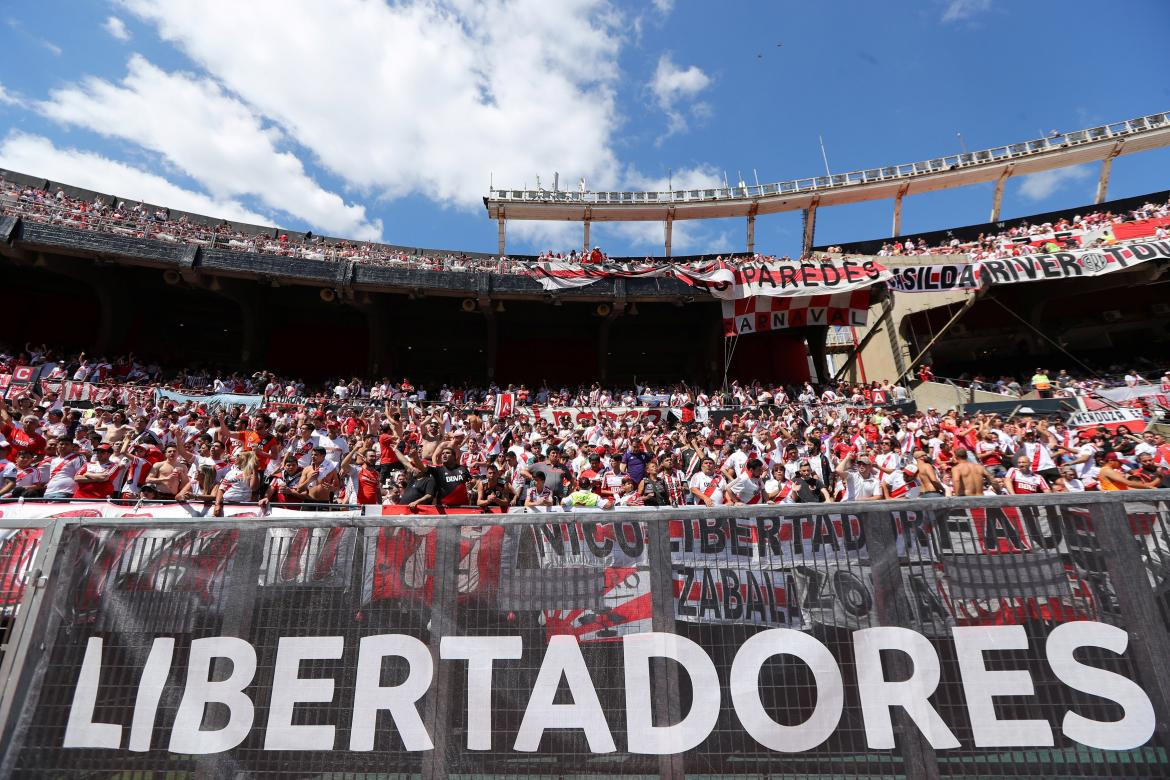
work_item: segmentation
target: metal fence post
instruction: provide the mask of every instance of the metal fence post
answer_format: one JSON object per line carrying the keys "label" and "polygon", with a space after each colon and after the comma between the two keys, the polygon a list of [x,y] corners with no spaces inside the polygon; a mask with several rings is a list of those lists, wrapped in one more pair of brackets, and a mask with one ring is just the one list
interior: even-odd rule
{"label": "metal fence post", "polygon": [[[897,531],[893,514],[888,512],[868,512],[863,517],[874,590],[874,610],[880,625],[911,627],[907,598],[904,593],[900,564],[897,551]],[[940,775],[935,751],[904,710],[898,707],[892,714],[899,752],[903,760],[906,780],[937,780]],[[906,679],[911,675],[908,660],[903,653],[895,653],[891,659],[889,672],[894,679]]]}
{"label": "metal fence post", "polygon": [[431,613],[429,632],[429,646],[434,666],[434,681],[426,697],[424,719],[432,738],[433,748],[422,760],[422,780],[444,780],[447,776],[447,752],[450,736],[452,688],[450,665],[441,663],[439,653],[442,636],[457,634],[457,587],[460,556],[461,527],[453,522],[440,525],[435,529],[435,568],[432,574],[433,579]]}
{"label": "metal fence post", "polygon": [[[648,536],[648,557],[652,602],[652,627],[654,632],[675,633],[675,609],[669,520],[656,513],[646,520]],[[653,698],[654,717],[658,725],[676,724],[681,720],[677,666],[662,658],[653,658],[652,666],[653,679],[659,680],[657,694]],[[666,754],[659,757],[660,776],[665,780],[683,780],[685,773],[684,758],[682,754]]]}
{"label": "metal fence post", "polygon": [[[250,634],[257,602],[260,573],[263,569],[263,560],[267,528],[239,529],[229,577],[225,582],[221,598],[226,600],[220,625],[220,634],[251,641]],[[232,752],[201,755],[196,760],[195,778],[204,778],[232,777],[245,772]],[[217,729],[226,726],[228,714],[224,709],[207,707],[204,712],[203,729]],[[212,664],[213,679],[222,679],[231,672],[232,662],[218,657]]]}
{"label": "metal fence post", "polygon": [[29,663],[35,637],[43,637],[50,611],[46,606],[47,588],[57,583],[48,579],[56,565],[64,522],[57,521],[46,524],[26,586],[23,599],[7,639],[3,662],[0,666],[0,745],[10,745],[14,726],[11,721],[18,698],[28,694],[27,676],[31,667]]}
{"label": "metal fence post", "polygon": [[1123,616],[1122,623],[1130,637],[1129,650],[1155,709],[1158,728],[1164,738],[1170,738],[1170,638],[1152,588],[1146,566],[1140,554],[1137,540],[1133,536],[1124,502],[1114,502],[1091,506],[1094,532]]}

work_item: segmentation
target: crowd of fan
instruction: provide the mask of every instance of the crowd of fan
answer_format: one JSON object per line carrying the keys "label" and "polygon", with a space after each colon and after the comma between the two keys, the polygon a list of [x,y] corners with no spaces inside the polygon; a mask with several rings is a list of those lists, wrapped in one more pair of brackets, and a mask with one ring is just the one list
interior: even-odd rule
{"label": "crowd of fan", "polygon": [[[225,221],[215,224],[190,220],[186,215],[172,218],[170,210],[127,201],[106,202],[99,196],[93,200],[71,197],[59,188],[55,193],[0,180],[0,213],[30,220],[78,229],[108,232],[129,237],[203,246],[233,251],[342,262],[350,260],[393,268],[459,272],[487,272],[516,275],[534,275],[533,264],[531,260],[455,253],[409,251],[377,243],[332,239],[307,233],[303,235],[272,232],[258,233],[245,232]],[[543,253],[538,259],[571,262],[606,262],[609,258],[596,247],[591,253]],[[774,261],[778,258],[729,254],[725,258],[713,256],[711,262],[723,260],[729,263]]]}
{"label": "crowd of fan", "polygon": [[[460,253],[421,253],[374,243],[329,239],[311,234],[247,233],[226,222],[211,224],[192,221],[185,215],[172,219],[169,210],[121,201],[106,204],[100,196],[92,201],[68,196],[61,188],[55,193],[0,180],[0,212],[35,221],[168,242],[192,244],[229,250],[318,260],[355,261],[402,269],[462,272],[487,272],[517,275],[534,275],[532,261],[503,257],[472,256]],[[1111,227],[1115,222],[1170,217],[1170,203],[1148,204],[1120,216],[1104,210],[1040,225],[1021,224],[993,235],[980,235],[974,242],[953,238],[939,245],[927,245],[923,240],[895,239],[883,245],[878,256],[906,256],[967,254],[973,261],[1014,256],[1040,250],[1053,251],[1072,246],[1096,246],[1113,242]],[[587,264],[609,262],[608,256],[597,246],[591,252],[543,252],[537,260]],[[785,262],[792,258],[755,254],[726,254],[690,264],[703,267],[714,261],[735,264]],[[1152,235],[1165,239],[1167,228],[1159,225]],[[842,247],[828,247],[828,253],[842,253]]]}
{"label": "crowd of fan", "polygon": [[[1114,243],[1113,226],[1118,223],[1163,219],[1170,216],[1170,202],[1142,204],[1139,208],[1117,215],[1109,211],[1099,211],[1035,225],[1025,222],[996,234],[981,234],[973,241],[965,241],[955,237],[938,244],[928,244],[924,239],[893,239],[884,243],[877,256],[886,257],[965,254],[973,261],[1019,256],[1039,251],[1052,252],[1070,248],[1101,246]],[[1151,226],[1151,237],[1162,240],[1169,234],[1165,225]],[[842,247],[831,247],[829,251],[840,251]]]}
{"label": "crowd of fan", "polygon": [[[1155,432],[1070,431],[1060,420],[1022,413],[1012,417],[929,410],[901,412],[905,389],[884,383],[791,388],[733,384],[727,393],[707,393],[684,386],[608,391],[599,387],[528,392],[525,387],[423,390],[404,380],[387,387],[340,381],[313,400],[286,398],[289,387],[303,394],[308,388],[264,372],[248,377],[213,376],[209,389],[256,392],[266,399],[259,406],[211,405],[197,397],[179,402],[141,393],[91,408],[65,403],[56,392],[28,393],[0,404],[0,500],[171,500],[199,503],[219,514],[225,504],[313,506],[328,504],[472,505],[483,509],[801,503],[1058,491],[1112,490],[1170,486],[1170,445]],[[56,364],[45,377],[148,382],[162,380],[162,369],[133,360],[90,361],[83,357]],[[661,415],[606,415],[604,409],[636,403],[670,407]],[[542,407],[584,406],[594,412],[584,418],[541,414]],[[41,347],[19,357],[0,355],[9,364],[53,356]],[[509,393],[513,412],[495,416],[500,393]]]}

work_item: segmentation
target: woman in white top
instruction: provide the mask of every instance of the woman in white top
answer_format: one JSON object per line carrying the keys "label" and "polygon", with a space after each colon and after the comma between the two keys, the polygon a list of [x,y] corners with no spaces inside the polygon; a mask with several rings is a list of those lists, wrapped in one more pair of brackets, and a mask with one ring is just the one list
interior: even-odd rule
{"label": "woman in white top", "polygon": [[224,503],[241,503],[253,501],[255,491],[259,484],[259,480],[256,453],[249,451],[243,451],[237,454],[234,464],[223,477],[215,490],[215,516],[222,516]]}

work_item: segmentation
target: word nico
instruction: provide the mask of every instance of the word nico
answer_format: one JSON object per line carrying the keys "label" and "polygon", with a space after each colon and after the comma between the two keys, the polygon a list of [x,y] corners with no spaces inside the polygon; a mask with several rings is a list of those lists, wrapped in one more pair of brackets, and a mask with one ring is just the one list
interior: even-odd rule
{"label": "word nico", "polygon": [[[755,634],[740,647],[730,669],[729,697],[743,729],[767,749],[784,752],[810,751],[831,736],[843,714],[844,688],[840,667],[826,646],[806,633],[780,627]],[[637,754],[679,753],[699,745],[717,724],[722,694],[717,669],[700,645],[675,634],[647,633],[623,637],[627,750]],[[858,692],[869,748],[894,748],[891,708],[902,707],[936,750],[961,746],[928,699],[940,681],[939,658],[929,641],[919,633],[900,627],[877,627],[853,632]],[[168,750],[184,755],[229,751],[245,740],[254,725],[254,705],[245,690],[252,682],[258,665],[254,647],[240,638],[218,637],[192,640],[185,684],[170,734]],[[1045,654],[1057,679],[1073,689],[1116,702],[1124,713],[1120,720],[1103,723],[1066,711],[1059,726],[1066,737],[1096,749],[1126,750],[1145,744],[1155,729],[1155,714],[1147,696],[1132,680],[1075,660],[1077,648],[1095,646],[1122,654],[1129,641],[1125,630],[1102,623],[1078,622],[1057,626],[1047,639]],[[434,662],[426,644],[412,637],[388,633],[360,639],[348,749],[374,750],[378,712],[387,711],[409,752],[434,747],[419,712],[419,701],[431,686]],[[991,748],[1053,746],[1053,727],[1047,720],[1009,720],[996,717],[995,697],[1034,695],[1033,682],[1027,670],[988,670],[984,652],[1029,648],[1022,625],[954,627],[953,638],[976,747]],[[550,641],[512,747],[517,751],[537,751],[546,729],[580,729],[595,754],[616,751],[614,739],[575,637],[555,636]],[[341,658],[345,643],[341,636],[280,638],[271,681],[271,704],[265,728],[264,749],[280,751],[335,750],[335,725],[294,724],[297,703],[330,703],[335,699],[334,679],[300,677],[301,661]],[[444,637],[439,658],[467,662],[467,749],[491,750],[493,668],[521,658],[523,640],[518,636]],[[788,725],[775,722],[762,704],[758,684],[762,664],[775,655],[795,656],[810,668],[817,687],[815,709],[802,724]],[[68,717],[64,748],[121,748],[124,724],[94,722],[103,639],[90,638]],[[170,670],[175,639],[156,637],[143,669],[129,731],[129,751],[148,751],[162,692]],[[689,677],[694,695],[689,711],[676,725],[652,725],[650,659],[672,658]],[[908,655],[912,672],[906,680],[888,681],[882,669],[882,651],[897,651]],[[399,685],[382,685],[382,661],[390,655],[405,659],[410,672]],[[201,728],[208,703],[227,705],[227,724],[211,731]],[[231,674],[212,682],[212,661],[221,658],[231,660]],[[553,703],[563,677],[573,702]]]}

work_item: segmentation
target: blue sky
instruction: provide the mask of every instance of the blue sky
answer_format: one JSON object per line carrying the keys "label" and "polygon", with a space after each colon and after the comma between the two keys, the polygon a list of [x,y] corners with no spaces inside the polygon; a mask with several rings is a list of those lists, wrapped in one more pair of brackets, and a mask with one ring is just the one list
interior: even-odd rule
{"label": "blue sky", "polygon": [[[789,179],[823,174],[820,135],[833,172],[916,161],[1170,109],[1163,36],[1170,27],[1170,2],[1134,0],[1103,14],[1101,3],[1070,0],[1058,5],[1002,0],[936,0],[822,3],[557,0],[435,0],[431,2],[170,0],[75,3],[48,1],[3,5],[0,30],[7,63],[0,73],[0,166],[203,213],[408,245],[493,252],[497,235],[480,202],[491,181],[506,187],[550,185],[555,171],[566,189],[584,178],[590,189],[658,189],[669,180],[688,186]],[[1012,180],[1004,193],[1004,217],[1091,203],[1097,168],[1084,167]],[[988,218],[991,185],[906,198],[902,232],[978,223]],[[888,236],[893,206],[885,202],[822,210],[818,216],[818,244]],[[1170,151],[1162,150],[1117,159],[1109,196],[1121,197],[1170,188]],[[743,222],[676,223],[673,249],[679,254],[743,249]],[[508,248],[517,253],[580,246],[580,225],[514,222],[509,225]],[[594,225],[593,239],[613,254],[661,254],[662,225]],[[799,213],[759,219],[756,249],[781,254],[799,251]]]}

